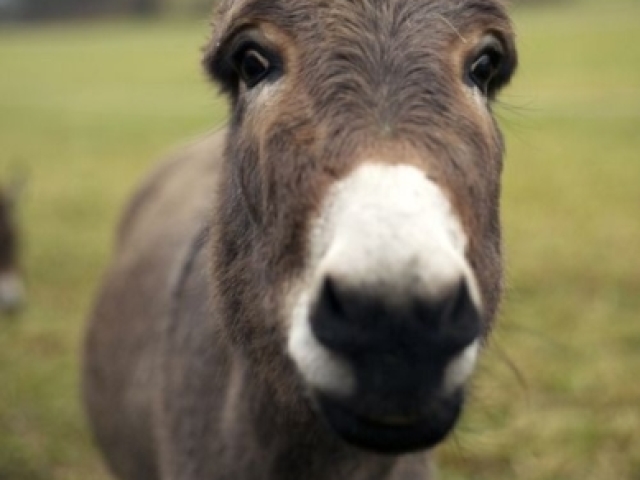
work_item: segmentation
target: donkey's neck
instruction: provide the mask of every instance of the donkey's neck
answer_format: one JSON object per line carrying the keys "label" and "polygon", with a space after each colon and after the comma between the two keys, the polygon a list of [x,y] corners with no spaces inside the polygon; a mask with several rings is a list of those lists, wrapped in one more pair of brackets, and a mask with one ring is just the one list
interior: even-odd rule
{"label": "donkey's neck", "polygon": [[332,433],[306,404],[285,409],[275,404],[273,393],[259,383],[248,368],[240,361],[234,366],[227,399],[226,412],[222,427],[226,434],[228,467],[235,473],[229,478],[242,479],[289,480],[431,480],[429,459],[427,454],[406,455],[401,457],[377,455],[349,446]]}

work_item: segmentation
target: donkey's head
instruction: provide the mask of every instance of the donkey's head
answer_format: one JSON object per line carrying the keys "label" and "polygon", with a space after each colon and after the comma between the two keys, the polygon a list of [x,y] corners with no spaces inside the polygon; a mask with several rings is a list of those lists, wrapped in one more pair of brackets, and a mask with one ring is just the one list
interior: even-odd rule
{"label": "donkey's head", "polygon": [[513,34],[503,6],[496,0],[226,0],[219,7],[214,36],[205,61],[210,72],[230,98],[232,112],[217,227],[213,239],[217,299],[226,313],[228,332],[261,381],[273,388],[275,400],[299,399],[301,390],[308,394],[319,413],[342,438],[366,448],[394,453],[432,447],[451,430],[461,411],[464,388],[498,307],[502,278],[499,209],[503,143],[491,111],[491,102],[517,65]]}

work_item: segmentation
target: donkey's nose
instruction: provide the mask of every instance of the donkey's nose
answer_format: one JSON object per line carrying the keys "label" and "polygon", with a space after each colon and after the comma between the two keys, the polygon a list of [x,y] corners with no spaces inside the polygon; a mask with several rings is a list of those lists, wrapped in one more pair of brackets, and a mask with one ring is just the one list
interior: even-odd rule
{"label": "donkey's nose", "polygon": [[311,235],[309,261],[313,268],[300,291],[294,290],[288,350],[320,412],[343,438],[370,449],[394,452],[430,447],[440,441],[455,425],[463,404],[465,384],[473,370],[482,336],[482,292],[467,254],[470,242],[446,191],[416,167],[365,163],[333,187]]}
{"label": "donkey's nose", "polygon": [[322,349],[341,360],[353,377],[353,388],[349,393],[336,396],[332,391],[321,388],[315,391],[318,406],[332,426],[347,440],[374,450],[391,452],[431,446],[442,440],[451,429],[460,413],[464,396],[464,387],[476,360],[482,323],[481,314],[473,300],[467,282],[463,279],[440,291],[440,295],[412,295],[404,297],[373,289],[355,288],[334,277],[325,277],[318,298],[310,313],[309,322],[312,333]]}
{"label": "donkey's nose", "polygon": [[481,334],[481,314],[472,299],[466,280],[462,278],[450,287],[441,290],[437,296],[412,293],[406,299],[371,289],[352,287],[340,279],[328,276],[324,279],[317,302],[310,319],[313,333],[322,345],[346,358],[380,357],[411,365],[417,361],[427,361],[431,364],[446,363],[447,359],[458,354],[476,340]]}

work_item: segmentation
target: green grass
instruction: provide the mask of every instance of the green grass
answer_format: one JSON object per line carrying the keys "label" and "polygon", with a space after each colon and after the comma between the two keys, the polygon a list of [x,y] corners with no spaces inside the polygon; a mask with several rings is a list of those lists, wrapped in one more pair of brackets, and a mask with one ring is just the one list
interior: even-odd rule
{"label": "green grass", "polygon": [[[504,181],[504,221],[509,287],[499,325],[479,373],[468,413],[453,441],[439,452],[443,480],[604,480],[640,480],[640,270],[640,6],[635,1],[588,1],[516,10],[522,67],[514,85],[503,97],[498,112],[508,139],[509,153]],[[0,174],[6,178],[15,167],[28,169],[30,180],[21,209],[25,240],[24,259],[29,283],[30,307],[21,318],[0,319],[0,480],[102,480],[107,478],[88,434],[78,399],[79,347],[85,316],[110,249],[114,223],[131,189],[156,158],[175,146],[221,123],[225,109],[198,69],[198,50],[207,36],[207,21],[175,23],[129,23],[11,29],[3,25],[0,35]]]}

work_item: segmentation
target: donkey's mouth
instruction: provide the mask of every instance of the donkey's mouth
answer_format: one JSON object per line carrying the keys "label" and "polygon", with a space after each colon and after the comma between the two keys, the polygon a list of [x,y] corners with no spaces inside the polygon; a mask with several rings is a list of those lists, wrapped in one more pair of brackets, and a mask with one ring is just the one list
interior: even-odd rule
{"label": "donkey's mouth", "polygon": [[434,400],[427,412],[419,417],[389,417],[375,418],[370,415],[363,415],[341,401],[321,395],[316,398],[318,408],[331,428],[342,438],[349,443],[361,448],[385,454],[399,454],[428,449],[433,447],[444,440],[454,427],[461,413],[464,401],[464,392],[460,389],[449,397]]}

